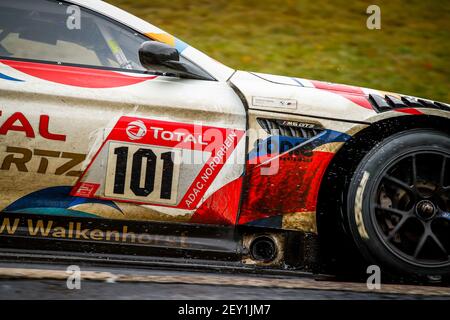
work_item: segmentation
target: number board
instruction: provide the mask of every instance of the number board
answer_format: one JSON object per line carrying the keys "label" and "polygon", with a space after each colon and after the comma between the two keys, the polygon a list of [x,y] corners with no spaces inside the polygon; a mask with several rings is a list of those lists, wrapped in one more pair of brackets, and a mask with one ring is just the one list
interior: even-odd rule
{"label": "number board", "polygon": [[159,147],[148,145],[134,144],[119,142],[110,142],[108,155],[105,186],[105,196],[110,198],[132,200],[162,204],[175,204],[177,199],[178,182],[180,170],[180,160],[181,150],[174,148]]}
{"label": "number board", "polygon": [[92,158],[71,192],[73,196],[113,200],[150,205],[164,206],[187,210],[195,209],[204,198],[205,194],[217,177],[224,182],[228,181],[227,172],[222,177],[219,173],[245,134],[244,130],[207,126],[201,125],[135,117],[121,116]]}

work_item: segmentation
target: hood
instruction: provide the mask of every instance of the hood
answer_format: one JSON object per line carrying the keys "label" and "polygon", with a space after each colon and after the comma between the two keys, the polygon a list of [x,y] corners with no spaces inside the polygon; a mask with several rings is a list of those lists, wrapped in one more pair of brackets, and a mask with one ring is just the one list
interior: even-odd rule
{"label": "hood", "polygon": [[335,91],[339,93],[358,95],[363,96],[367,94],[364,91],[364,89],[370,91],[370,89],[354,86],[314,80],[292,77],[283,76],[252,72],[251,74],[273,83],[289,85],[304,87],[315,88],[326,90]]}
{"label": "hood", "polygon": [[400,111],[405,113],[420,114],[417,108],[429,108],[450,111],[450,106],[444,103],[384,91],[348,85],[299,78],[251,72],[237,71],[229,81],[238,88],[246,98],[249,108],[254,109],[297,114],[306,116],[323,117],[358,122],[365,122],[379,113],[390,111]]}

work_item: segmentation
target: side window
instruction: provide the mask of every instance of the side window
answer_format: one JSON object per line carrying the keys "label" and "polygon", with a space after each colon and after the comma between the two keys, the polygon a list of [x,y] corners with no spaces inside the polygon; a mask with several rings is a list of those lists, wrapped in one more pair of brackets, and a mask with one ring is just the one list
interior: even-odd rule
{"label": "side window", "polygon": [[73,64],[118,68],[132,70],[145,70],[139,62],[138,51],[141,44],[148,39],[128,28],[117,24],[107,19],[82,8],[65,3],[51,0],[0,0],[0,56],[27,59]]}

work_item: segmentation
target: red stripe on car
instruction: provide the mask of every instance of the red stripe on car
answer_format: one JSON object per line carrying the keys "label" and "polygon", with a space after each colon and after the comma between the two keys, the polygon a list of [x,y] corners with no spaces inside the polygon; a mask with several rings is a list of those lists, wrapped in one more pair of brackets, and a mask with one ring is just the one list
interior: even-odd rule
{"label": "red stripe on car", "polygon": [[132,76],[113,71],[107,70],[80,67],[57,65],[42,63],[28,62],[8,60],[0,60],[0,62],[28,75],[44,80],[60,84],[86,88],[113,88],[132,85],[156,78],[156,76]]}

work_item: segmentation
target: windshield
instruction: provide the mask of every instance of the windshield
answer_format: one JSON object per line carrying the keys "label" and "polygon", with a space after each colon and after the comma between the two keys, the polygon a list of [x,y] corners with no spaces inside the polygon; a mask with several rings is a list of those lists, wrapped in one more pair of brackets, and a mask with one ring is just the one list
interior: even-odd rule
{"label": "windshield", "polygon": [[0,56],[5,57],[49,61],[66,64],[76,64],[117,68],[129,70],[145,70],[139,61],[138,52],[140,45],[149,39],[124,26],[92,12],[66,3],[43,0],[2,0],[0,4]]}

